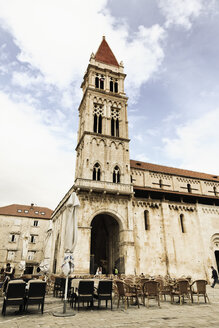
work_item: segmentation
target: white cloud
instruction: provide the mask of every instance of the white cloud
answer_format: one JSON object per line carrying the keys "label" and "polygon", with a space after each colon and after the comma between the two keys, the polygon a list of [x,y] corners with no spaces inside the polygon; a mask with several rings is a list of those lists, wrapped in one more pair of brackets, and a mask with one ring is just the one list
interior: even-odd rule
{"label": "white cloud", "polygon": [[219,119],[219,109],[210,111],[201,117],[187,123],[181,126],[178,126],[176,130],[177,137],[173,139],[167,138],[163,140],[165,146],[164,151],[166,155],[175,160],[178,160],[181,164],[180,166],[185,169],[191,169],[196,171],[207,172],[215,174],[219,174],[219,149],[218,145],[219,135],[218,123]]}
{"label": "white cloud", "polygon": [[1,205],[8,204],[9,194],[11,202],[29,204],[32,202],[44,206],[54,208],[73,183],[74,178],[73,174],[74,170],[73,166],[74,160],[73,151],[65,151],[65,140],[55,138],[51,131],[46,127],[42,121],[42,113],[40,113],[32,106],[24,102],[14,102],[5,94],[0,91],[0,106],[1,110],[0,131],[0,150],[1,156],[0,167],[0,171],[5,173],[0,175],[0,183]]}
{"label": "white cloud", "polygon": [[24,72],[20,72],[14,71],[12,77],[12,84],[22,86],[20,87],[26,88],[30,88],[33,86],[35,86],[40,84],[43,82],[43,78],[41,75],[33,76],[28,73]]}
{"label": "white cloud", "polygon": [[172,25],[180,25],[186,29],[188,30],[192,27],[192,23],[194,19],[200,16],[200,15],[208,10],[212,10],[214,6],[214,0],[158,0],[159,8],[160,8],[166,19],[165,25],[166,27],[170,27]]}
{"label": "white cloud", "polygon": [[[139,90],[140,86],[148,80],[158,69],[164,57],[162,48],[162,44],[165,34],[164,29],[158,25],[154,25],[150,29],[140,25],[137,32],[131,40],[128,26],[123,22],[116,21],[106,9],[107,0],[97,0],[93,1],[87,0],[77,0],[73,1],[69,0],[39,0],[34,2],[27,0],[14,1],[12,0],[0,0],[0,17],[6,29],[12,34],[15,42],[21,51],[17,58],[22,62],[26,62],[31,64],[33,68],[38,68],[44,77],[46,83],[53,84],[62,89],[70,88],[71,83],[75,81],[77,90],[78,89],[92,51],[96,51],[101,41],[103,33],[106,37],[119,62],[123,60],[125,64],[125,71],[128,75],[127,79],[126,88],[130,98],[130,102],[134,102]],[[26,84],[24,75],[20,82]],[[62,99],[65,103],[66,98]]]}

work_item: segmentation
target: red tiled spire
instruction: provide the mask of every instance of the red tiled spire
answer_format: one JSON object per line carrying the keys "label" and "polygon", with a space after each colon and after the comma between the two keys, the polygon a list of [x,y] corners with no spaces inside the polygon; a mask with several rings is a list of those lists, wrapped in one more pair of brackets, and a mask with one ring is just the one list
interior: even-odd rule
{"label": "red tiled spire", "polygon": [[95,60],[97,61],[111,65],[113,65],[118,67],[119,65],[113,53],[105,39],[104,35],[103,38],[103,39],[95,55]]}

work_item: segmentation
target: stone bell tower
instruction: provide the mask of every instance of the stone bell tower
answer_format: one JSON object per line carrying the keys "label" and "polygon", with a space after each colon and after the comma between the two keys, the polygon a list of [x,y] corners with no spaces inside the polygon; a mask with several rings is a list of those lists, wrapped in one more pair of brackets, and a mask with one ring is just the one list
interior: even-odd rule
{"label": "stone bell tower", "polygon": [[87,190],[107,193],[126,194],[132,194],[132,189],[130,175],[129,141],[128,136],[127,105],[127,98],[124,91],[124,80],[126,75],[123,72],[123,62],[119,64],[104,37],[95,55],[92,53],[90,59],[81,87],[83,91],[83,96],[79,108],[79,121],[78,140],[76,149],[77,155],[74,187],[79,190]]}

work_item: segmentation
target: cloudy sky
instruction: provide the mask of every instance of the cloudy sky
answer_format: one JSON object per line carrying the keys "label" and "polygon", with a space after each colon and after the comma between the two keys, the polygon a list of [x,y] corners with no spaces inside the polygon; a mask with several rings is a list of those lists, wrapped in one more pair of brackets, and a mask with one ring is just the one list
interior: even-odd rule
{"label": "cloudy sky", "polygon": [[219,174],[219,52],[218,32],[219,28],[219,1],[214,0],[51,0],[0,0],[0,206],[16,203],[27,204],[34,203],[40,206],[55,207],[74,182],[75,151],[78,123],[78,106],[82,95],[80,87],[91,53],[96,51],[104,34],[119,63],[123,59],[127,75],[125,87],[129,102],[128,109],[131,159],[135,159],[160,164],[215,174]]}

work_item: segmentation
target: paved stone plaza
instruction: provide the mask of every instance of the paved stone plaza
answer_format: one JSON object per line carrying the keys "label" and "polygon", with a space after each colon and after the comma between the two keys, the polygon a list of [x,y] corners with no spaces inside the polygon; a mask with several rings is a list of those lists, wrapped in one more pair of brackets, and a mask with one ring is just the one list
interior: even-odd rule
{"label": "paved stone plaza", "polygon": [[181,306],[176,303],[172,305],[169,300],[161,302],[160,310],[154,300],[150,300],[150,308],[148,309],[141,305],[139,310],[136,306],[132,306],[125,310],[123,306],[118,309],[114,303],[113,311],[104,309],[104,305],[99,311],[96,307],[93,310],[84,308],[77,312],[75,316],[62,318],[53,316],[52,312],[59,312],[63,309],[62,301],[51,297],[47,297],[46,301],[44,314],[42,315],[37,310],[37,306],[30,308],[30,313],[23,315],[17,315],[13,312],[17,309],[9,307],[5,317],[0,316],[0,328],[4,327],[11,328],[38,328],[42,327],[51,328],[61,327],[100,328],[121,328],[127,327],[132,328],[166,327],[193,328],[219,327],[219,317],[218,313],[219,303],[219,284],[213,289],[207,286],[207,289],[211,304],[203,304],[203,297],[199,306],[197,303],[190,305],[187,303]]}

